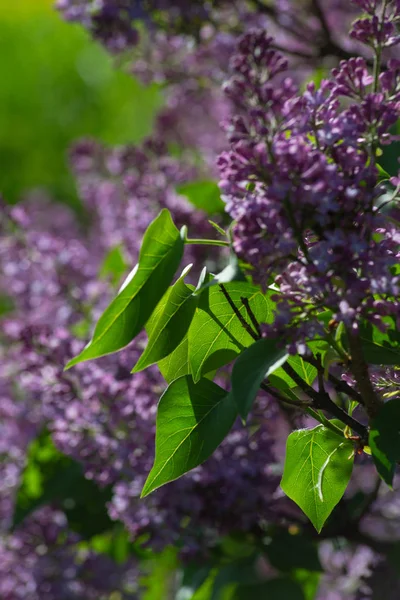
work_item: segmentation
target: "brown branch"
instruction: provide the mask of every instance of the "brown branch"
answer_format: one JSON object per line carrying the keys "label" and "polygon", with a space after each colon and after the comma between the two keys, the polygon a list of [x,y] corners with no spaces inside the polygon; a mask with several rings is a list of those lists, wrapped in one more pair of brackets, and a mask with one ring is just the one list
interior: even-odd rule
{"label": "brown branch", "polygon": [[300,400],[296,401],[288,398],[282,394],[278,391],[268,385],[267,383],[263,382],[260,386],[262,390],[266,392],[272,396],[280,402],[285,403],[298,408],[304,408],[309,405],[308,403]]}
{"label": "brown branch", "polygon": [[315,390],[303,380],[289,364],[285,363],[282,367],[285,371],[295,382],[313,401],[315,408],[324,410],[326,411],[347,425],[359,435],[364,441],[368,439],[368,431],[366,427],[349,415],[342,409],[334,403],[326,392],[319,392]]}
{"label": "brown branch", "polygon": [[223,284],[218,284],[227,301],[243,327],[255,341],[259,340],[260,336],[256,333],[253,330],[241,313],[237,306],[235,304]]}
{"label": "brown branch", "polygon": [[349,346],[351,357],[350,368],[355,378],[358,389],[363,399],[367,413],[370,418],[374,418],[377,414],[383,404],[383,402],[376,394],[370,379],[368,366],[364,358],[361,341],[357,333],[348,328],[347,331]]}
{"label": "brown branch", "polygon": [[251,308],[248,298],[242,297],[241,296],[241,301],[245,307],[246,310],[252,323],[259,338],[261,338],[261,332],[260,325],[258,321]]}
{"label": "brown branch", "polygon": [[[332,374],[328,373],[327,377],[329,382],[332,383],[337,391],[345,394],[363,406],[365,404],[363,399],[361,395],[357,391],[344,381],[339,379]],[[308,357],[303,359],[310,364],[318,369],[318,361],[313,357]]]}

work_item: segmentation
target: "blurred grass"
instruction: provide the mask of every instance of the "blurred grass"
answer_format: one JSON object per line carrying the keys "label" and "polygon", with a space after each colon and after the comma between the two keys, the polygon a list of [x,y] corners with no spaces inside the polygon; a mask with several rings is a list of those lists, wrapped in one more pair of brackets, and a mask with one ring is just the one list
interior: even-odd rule
{"label": "blurred grass", "polygon": [[136,142],[151,132],[154,114],[161,101],[157,88],[144,88],[128,75],[115,69],[112,60],[98,44],[94,43],[80,26],[64,23],[53,7],[53,0],[15,0],[11,3],[0,1],[0,70],[2,77],[0,92],[0,191],[9,202],[14,202],[27,190],[38,187],[47,189],[57,199],[77,205],[74,183],[67,164],[67,150],[72,141],[83,136],[92,136],[111,144]]}

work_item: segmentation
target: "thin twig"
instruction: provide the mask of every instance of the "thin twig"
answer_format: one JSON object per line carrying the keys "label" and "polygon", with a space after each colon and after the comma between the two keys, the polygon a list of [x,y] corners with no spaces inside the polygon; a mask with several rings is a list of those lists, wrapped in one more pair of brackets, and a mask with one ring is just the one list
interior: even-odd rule
{"label": "thin twig", "polygon": [[295,382],[313,401],[315,407],[327,411],[333,416],[337,418],[347,425],[353,430],[360,435],[363,440],[367,440],[368,436],[368,432],[367,428],[352,417],[334,403],[326,392],[322,393],[315,390],[303,380],[291,366],[287,363],[285,363],[282,368]]}
{"label": "thin twig", "polygon": [[[365,404],[363,399],[361,395],[357,391],[344,381],[339,379],[330,373],[328,373],[327,377],[329,382],[333,384],[335,388],[335,390],[344,394],[351,398],[363,406]],[[318,361],[313,357],[307,357],[303,359],[310,364],[318,369]]]}
{"label": "thin twig", "polygon": [[262,335],[260,325],[258,321],[251,308],[248,298],[242,297],[240,299],[243,304],[244,305],[257,334],[260,339]]}
{"label": "thin twig", "polygon": [[374,418],[383,404],[383,402],[376,394],[370,379],[368,366],[364,358],[361,341],[357,333],[348,328],[347,333],[351,358],[350,368],[354,376],[360,393],[363,399],[367,413],[370,418]]}
{"label": "thin twig", "polygon": [[268,385],[266,382],[262,382],[260,388],[272,396],[280,402],[284,403],[300,408],[304,408],[308,406],[308,402],[302,402],[301,400],[297,401],[288,398],[282,394],[278,391]]}
{"label": "thin twig", "polygon": [[231,307],[234,313],[237,317],[241,324],[244,328],[256,342],[259,338],[258,334],[255,333],[252,328],[247,322],[236,305],[235,304],[223,284],[218,284],[227,301]]}

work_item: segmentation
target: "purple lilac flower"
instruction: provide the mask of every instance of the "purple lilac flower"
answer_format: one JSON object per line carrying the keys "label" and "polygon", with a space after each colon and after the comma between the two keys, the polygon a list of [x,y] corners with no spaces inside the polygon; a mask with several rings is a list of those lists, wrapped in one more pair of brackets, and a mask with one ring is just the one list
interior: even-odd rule
{"label": "purple lilac flower", "polygon": [[[391,73],[382,78],[378,90],[372,92],[372,78],[363,59],[351,59],[334,69],[331,80],[323,81],[319,89],[310,83],[303,94],[299,94],[291,81],[282,75],[287,66],[283,58],[273,50],[271,39],[259,30],[246,34],[239,43],[238,52],[231,60],[233,75],[224,88],[241,112],[226,125],[231,151],[220,156],[221,186],[227,203],[227,210],[234,220],[234,248],[239,255],[255,267],[255,276],[264,283],[276,272],[281,272],[276,281],[280,287],[278,317],[274,327],[275,334],[291,322],[291,340],[295,342],[318,333],[318,323],[313,319],[305,321],[305,316],[325,306],[333,311],[335,319],[355,327],[360,318],[366,316],[374,323],[382,326],[381,317],[398,314],[399,278],[391,274],[391,267],[398,262],[400,233],[394,224],[386,222],[376,209],[376,203],[383,190],[378,183],[378,173],[373,160],[369,159],[371,150],[383,137],[390,142],[389,130],[400,114],[397,99],[397,62],[390,61]],[[342,105],[342,95],[356,99],[353,103]],[[277,75],[279,85],[273,84]]]}
{"label": "purple lilac flower", "polygon": [[353,24],[350,34],[353,38],[375,49],[379,44],[383,47],[391,47],[397,45],[400,41],[399,23],[400,17],[400,5],[398,0],[353,0],[354,4],[358,5],[367,14],[362,18],[356,20]]}
{"label": "purple lilac flower", "polygon": [[319,587],[317,595],[317,600],[364,600],[373,596],[368,580],[372,574],[375,566],[379,564],[381,559],[369,548],[364,546],[352,547],[343,540],[338,540],[335,542],[325,541],[320,544],[320,557],[324,572]]}
{"label": "purple lilac flower", "polygon": [[35,513],[15,532],[6,537],[0,536],[0,595],[3,600],[65,600],[108,600],[114,592],[123,600],[134,600],[138,598],[137,592],[139,587],[137,571],[134,563],[118,566],[106,556],[97,555],[91,551],[79,549],[79,537],[68,529],[68,524],[64,513],[44,507]]}

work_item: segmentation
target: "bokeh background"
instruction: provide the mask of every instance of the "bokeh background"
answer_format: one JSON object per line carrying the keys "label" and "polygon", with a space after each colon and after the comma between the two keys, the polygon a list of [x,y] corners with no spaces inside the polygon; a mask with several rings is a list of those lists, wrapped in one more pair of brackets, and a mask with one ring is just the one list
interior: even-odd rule
{"label": "bokeh background", "polygon": [[154,114],[161,103],[161,93],[155,84],[145,88],[120,68],[105,50],[91,39],[82,27],[65,23],[55,10],[53,0],[15,0],[15,2],[0,2],[0,71],[2,75],[0,90],[0,188],[6,200],[14,203],[28,191],[39,189],[48,191],[51,196],[77,208],[79,204],[73,179],[69,172],[67,156],[69,145],[78,138],[90,136],[112,145],[139,141],[151,132]]}

